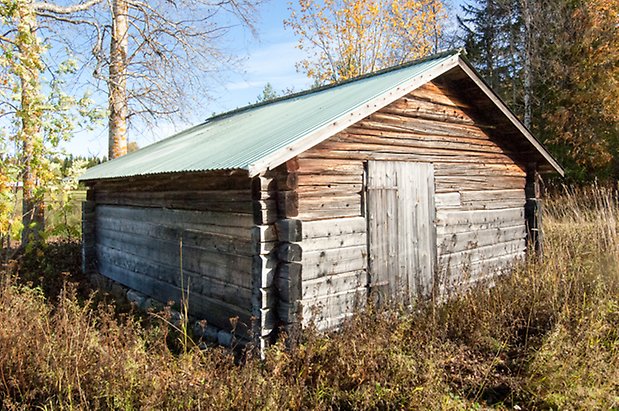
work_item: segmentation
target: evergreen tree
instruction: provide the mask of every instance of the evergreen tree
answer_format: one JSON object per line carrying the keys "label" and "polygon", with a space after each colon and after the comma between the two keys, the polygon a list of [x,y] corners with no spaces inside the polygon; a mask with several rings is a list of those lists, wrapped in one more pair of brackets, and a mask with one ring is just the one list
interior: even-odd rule
{"label": "evergreen tree", "polygon": [[464,33],[463,40],[469,52],[469,58],[482,75],[533,132],[549,145],[553,153],[566,168],[569,178],[580,181],[596,177],[617,177],[619,173],[619,109],[619,0],[475,0],[463,7],[464,16],[459,18]]}

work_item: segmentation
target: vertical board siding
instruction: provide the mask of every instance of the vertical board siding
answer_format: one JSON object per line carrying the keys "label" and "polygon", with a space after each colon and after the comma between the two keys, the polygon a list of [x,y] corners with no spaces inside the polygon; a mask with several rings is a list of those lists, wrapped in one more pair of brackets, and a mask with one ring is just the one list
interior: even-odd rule
{"label": "vertical board siding", "polygon": [[432,165],[427,163],[371,161],[368,164],[368,207],[371,288],[377,293],[379,297],[406,303],[421,296],[428,296],[432,290],[436,244],[436,237],[434,223],[434,175]]}
{"label": "vertical board siding", "polygon": [[95,187],[96,210],[95,215],[97,270],[105,276],[163,302],[170,300],[180,303],[182,291],[188,289],[189,311],[199,318],[204,318],[211,324],[229,330],[233,327],[229,318],[239,317],[236,332],[248,335],[253,314],[255,318],[252,272],[260,256],[270,254],[275,246],[275,232],[260,224],[270,219],[269,207],[274,208],[274,200],[263,198],[257,214],[249,179],[236,176],[210,178],[203,174],[199,179],[192,177],[185,184],[168,182],[165,178],[153,176],[150,182],[144,179],[144,184],[103,183]]}
{"label": "vertical board siding", "polygon": [[[401,99],[373,114],[300,155],[298,161],[299,218],[303,220],[303,226],[318,225],[326,231],[338,221],[365,220],[364,187],[364,162],[375,160],[433,163],[434,170],[437,265],[441,289],[450,288],[459,282],[480,280],[488,271],[507,267],[525,254],[524,192],[526,173],[514,160],[517,155],[498,143],[491,128],[479,123],[468,114],[470,107],[462,100],[437,84],[428,83]],[[325,239],[321,250],[317,240],[311,240],[310,262],[314,265],[317,251],[323,256],[319,271],[327,284],[330,276],[367,269],[351,260],[350,251],[338,245],[338,240]],[[322,319],[328,324],[328,318],[337,318],[338,308],[329,308],[329,314]],[[344,261],[327,262],[326,257],[348,255]],[[339,291],[353,293],[357,284],[339,283],[348,288]],[[315,277],[304,272],[303,281],[316,282]],[[388,199],[382,198],[383,204],[389,204]],[[302,246],[311,239],[303,238]],[[304,253],[303,270],[306,270]],[[389,235],[388,230],[379,235]],[[331,265],[331,275],[327,269]]]}

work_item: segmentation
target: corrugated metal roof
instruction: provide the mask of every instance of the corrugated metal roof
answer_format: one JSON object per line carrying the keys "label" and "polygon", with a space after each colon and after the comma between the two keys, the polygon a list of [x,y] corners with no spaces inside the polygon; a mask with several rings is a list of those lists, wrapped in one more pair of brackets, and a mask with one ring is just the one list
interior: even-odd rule
{"label": "corrugated metal roof", "polygon": [[255,105],[213,117],[203,123],[132,153],[89,169],[79,180],[94,180],[152,174],[231,169],[249,170],[252,164],[292,144],[305,136],[322,128],[406,82],[440,65],[460,52],[452,51],[433,56],[429,58],[328,87],[279,99],[268,103]]}

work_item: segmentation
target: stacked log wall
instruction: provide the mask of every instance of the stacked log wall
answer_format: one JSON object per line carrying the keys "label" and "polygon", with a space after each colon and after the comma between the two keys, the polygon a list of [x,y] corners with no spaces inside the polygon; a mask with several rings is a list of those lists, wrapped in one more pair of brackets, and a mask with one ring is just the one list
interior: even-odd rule
{"label": "stacked log wall", "polygon": [[277,288],[281,288],[280,278],[284,272],[286,267],[293,265],[300,257],[300,248],[294,245],[295,239],[285,234],[283,228],[286,222],[287,214],[293,216],[297,207],[294,196],[294,184],[293,176],[288,175],[286,164],[274,170],[270,170],[252,179],[252,191],[256,210],[261,207],[268,212],[268,218],[263,217],[263,228],[267,228],[268,236],[256,236],[258,247],[266,251],[254,257],[255,263],[252,271],[254,296],[253,303],[255,318],[259,319],[255,332],[262,350],[269,345],[275,336],[282,319],[286,322],[287,316],[282,315],[281,294]]}
{"label": "stacked log wall", "polygon": [[[367,278],[367,227],[364,216],[364,163],[369,160],[432,162],[435,170],[436,212],[439,286],[443,289],[461,286],[463,282],[477,281],[486,273],[505,267],[524,255],[526,232],[524,214],[526,173],[514,160],[517,156],[497,141],[499,131],[473,119],[465,102],[437,84],[429,83],[298,156],[299,219],[303,220],[303,293],[304,319],[313,318],[325,327],[335,325],[348,315],[356,303],[362,300]],[[311,313],[309,307],[317,304],[321,311]]]}
{"label": "stacked log wall", "polygon": [[[249,336],[252,322],[261,322],[262,297],[255,282],[263,280],[252,275],[258,271],[257,266],[267,266],[276,246],[274,224],[276,217],[275,200],[267,195],[257,198],[252,188],[251,180],[246,173],[202,173],[170,176],[156,176],[97,183],[92,189],[96,205],[94,226],[97,271],[108,278],[163,302],[171,300],[179,303],[184,291],[188,298],[189,311],[196,317],[222,329],[231,330],[244,337]],[[236,316],[239,321],[231,321]]]}

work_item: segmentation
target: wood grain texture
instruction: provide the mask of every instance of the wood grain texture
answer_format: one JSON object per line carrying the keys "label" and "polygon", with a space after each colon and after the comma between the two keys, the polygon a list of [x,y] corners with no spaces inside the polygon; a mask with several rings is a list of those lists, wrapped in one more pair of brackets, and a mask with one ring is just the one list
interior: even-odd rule
{"label": "wood grain texture", "polygon": [[[502,267],[522,254],[520,241],[524,236],[524,190],[526,175],[523,165],[514,160],[522,154],[512,152],[510,147],[500,143],[492,124],[485,123],[472,116],[472,105],[438,84],[429,83],[298,156],[299,218],[303,220],[303,282],[315,282],[323,289],[329,289],[323,280],[363,269],[361,264],[344,255],[367,241],[367,217],[372,228],[372,198],[365,198],[364,181],[364,163],[371,161],[396,161],[432,163],[434,170],[434,191],[431,222],[437,226],[433,243],[437,261],[449,261],[448,267],[452,271],[464,270],[467,264],[478,272],[489,267]],[[407,213],[398,213],[395,206],[400,199],[391,190],[384,190],[374,199],[391,219],[375,226],[377,241],[381,248],[373,251],[392,257],[400,254],[415,259],[415,253],[406,251],[407,245],[419,240],[414,236],[392,241],[393,247],[385,245],[400,225],[411,216]],[[386,258],[380,267],[372,268],[373,282],[389,284],[381,275],[396,269],[394,258]],[[359,212],[345,206],[354,200],[357,209],[355,195],[359,198]],[[405,192],[401,200],[406,203],[412,203]],[[328,264],[324,257],[335,258],[336,263]]]}
{"label": "wood grain texture", "polygon": [[427,297],[431,292],[436,255],[436,238],[434,222],[434,177],[432,165],[425,163],[399,162],[369,162],[368,167],[368,202],[370,269],[371,287],[386,299],[407,303],[420,297]]}

